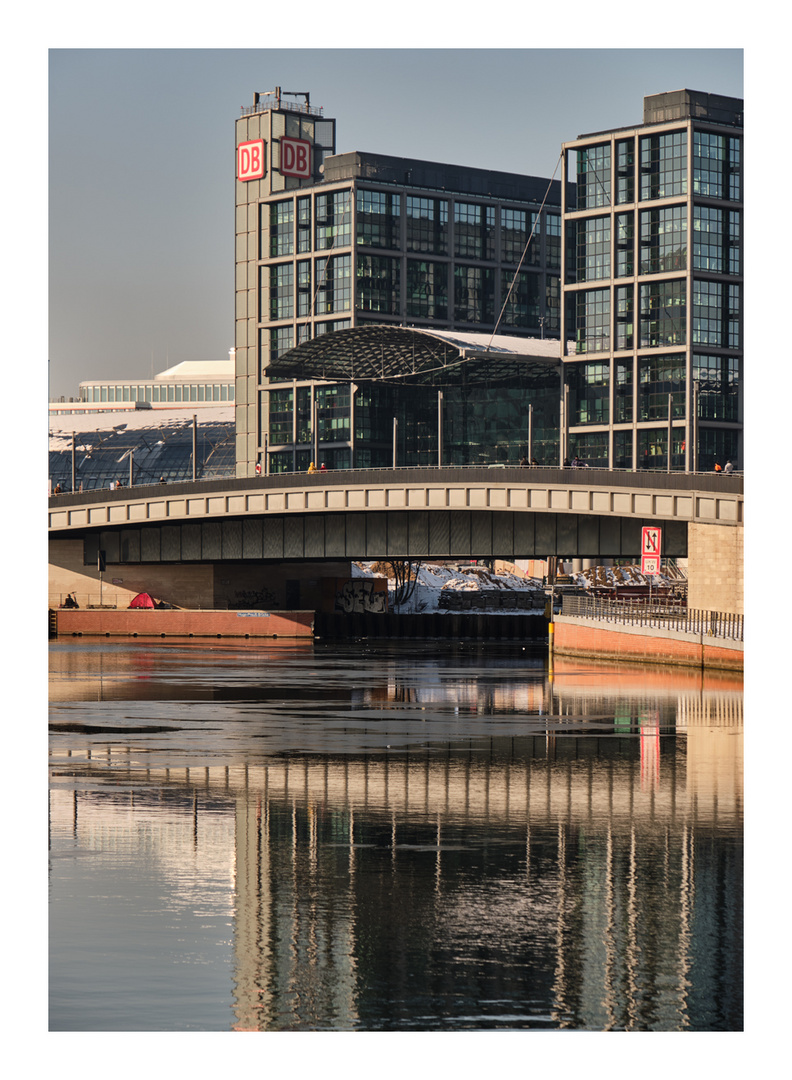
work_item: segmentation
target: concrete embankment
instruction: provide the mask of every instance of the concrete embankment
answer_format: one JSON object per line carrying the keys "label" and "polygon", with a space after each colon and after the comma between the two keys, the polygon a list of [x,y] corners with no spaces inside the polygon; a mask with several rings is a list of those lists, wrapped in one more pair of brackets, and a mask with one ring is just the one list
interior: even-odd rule
{"label": "concrete embankment", "polygon": [[645,626],[624,625],[576,616],[556,615],[553,627],[553,655],[579,656],[608,660],[622,660],[729,670],[743,670],[743,642],[700,633],[673,631]]}

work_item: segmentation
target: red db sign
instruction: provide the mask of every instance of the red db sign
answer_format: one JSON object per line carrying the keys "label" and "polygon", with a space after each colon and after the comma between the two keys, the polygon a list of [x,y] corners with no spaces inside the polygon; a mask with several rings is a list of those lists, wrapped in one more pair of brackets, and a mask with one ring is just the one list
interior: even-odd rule
{"label": "red db sign", "polygon": [[265,167],[264,140],[256,140],[239,144],[237,148],[237,180],[246,181],[263,178]]}
{"label": "red db sign", "polygon": [[281,154],[280,173],[284,175],[305,178],[311,178],[311,143],[305,140],[283,137],[280,141],[280,150]]}

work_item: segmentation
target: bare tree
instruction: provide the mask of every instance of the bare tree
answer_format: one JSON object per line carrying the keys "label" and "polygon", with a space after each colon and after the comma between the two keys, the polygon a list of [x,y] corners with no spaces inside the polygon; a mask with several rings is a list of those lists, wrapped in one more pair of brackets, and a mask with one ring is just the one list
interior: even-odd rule
{"label": "bare tree", "polygon": [[393,571],[394,581],[394,611],[410,599],[414,592],[421,563],[404,560],[390,561],[390,565]]}

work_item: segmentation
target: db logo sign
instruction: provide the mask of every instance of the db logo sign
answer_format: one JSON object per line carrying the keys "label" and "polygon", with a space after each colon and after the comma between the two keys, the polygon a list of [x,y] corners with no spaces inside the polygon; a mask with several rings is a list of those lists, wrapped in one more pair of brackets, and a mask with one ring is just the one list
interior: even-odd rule
{"label": "db logo sign", "polygon": [[242,181],[248,181],[263,178],[265,169],[264,140],[257,140],[239,144],[237,148],[237,180]]}
{"label": "db logo sign", "polygon": [[311,178],[311,145],[309,141],[283,137],[280,141],[280,151],[281,155],[280,172],[283,175],[305,178]]}

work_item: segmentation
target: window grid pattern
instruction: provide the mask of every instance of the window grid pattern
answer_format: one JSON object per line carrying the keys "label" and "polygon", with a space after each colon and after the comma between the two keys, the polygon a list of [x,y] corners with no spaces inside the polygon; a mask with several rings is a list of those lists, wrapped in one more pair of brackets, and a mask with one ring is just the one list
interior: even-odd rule
{"label": "window grid pattern", "polygon": [[316,291],[315,314],[320,315],[350,310],[352,302],[351,255],[342,255],[315,259]]}
{"label": "window grid pattern", "polygon": [[617,287],[615,291],[616,313],[616,350],[632,349],[634,345],[634,289],[632,285]]}
{"label": "window grid pattern", "polygon": [[577,152],[577,209],[585,209],[610,205],[611,199],[611,159],[610,144],[585,148]]}
{"label": "window grid pattern", "polygon": [[614,402],[615,422],[631,422],[633,418],[633,366],[631,361],[625,363],[615,362]]}
{"label": "window grid pattern", "polygon": [[358,310],[368,312],[378,312],[390,315],[399,315],[401,260],[386,257],[358,254],[356,264],[357,286],[356,306]]}
{"label": "window grid pattern", "polygon": [[448,320],[448,264],[423,260],[408,259],[406,266],[407,279],[406,288],[406,313],[408,317]]}
{"label": "window grid pattern", "polygon": [[444,199],[436,199],[411,196],[406,196],[405,202],[406,214],[406,251],[421,253],[443,255],[448,254],[448,224],[449,220],[448,201]]}
{"label": "window grid pattern", "polygon": [[400,244],[400,219],[401,197],[398,193],[383,192],[358,189],[356,201],[357,210],[356,239],[358,245],[388,248],[398,248]]}
{"label": "window grid pattern", "polygon": [[640,347],[666,347],[676,345],[686,345],[686,302],[685,281],[658,281],[640,286]]}
{"label": "window grid pattern", "polygon": [[538,327],[540,315],[541,278],[539,274],[529,271],[520,271],[512,287],[513,277],[502,276],[502,284],[501,307],[505,303],[508,294],[508,301],[503,311],[502,325],[519,328]]}
{"label": "window grid pattern", "polygon": [[567,371],[567,380],[571,393],[570,406],[574,425],[592,423],[600,424],[609,422],[609,385],[610,367],[608,363],[592,363],[570,364]]}
{"label": "window grid pattern", "polygon": [[740,361],[735,357],[698,354],[693,355],[693,378],[699,388],[698,401],[699,417],[703,419],[737,422],[739,417]]}
{"label": "window grid pattern", "polygon": [[722,345],[724,340],[723,329],[723,288],[720,282],[700,281],[693,281],[692,344]]}
{"label": "window grid pattern", "polygon": [[695,131],[693,137],[693,194],[715,198],[739,201],[741,197],[741,139],[716,133]]}
{"label": "window grid pattern", "polygon": [[269,268],[269,279],[270,321],[276,321],[294,317],[294,268],[292,263],[274,265]]}
{"label": "window grid pattern", "polygon": [[310,197],[302,197],[297,199],[297,249],[298,255],[312,251],[311,202]]}
{"label": "window grid pattern", "polygon": [[616,277],[632,276],[634,272],[634,214],[630,212],[616,215],[615,224],[615,233]]}
{"label": "window grid pattern", "polygon": [[611,226],[609,217],[597,217],[578,222],[577,237],[577,281],[581,282],[602,279],[610,277],[610,256]]}
{"label": "window grid pattern", "polygon": [[545,256],[547,269],[560,269],[561,263],[561,215],[547,212],[545,216],[544,228],[545,234]]}
{"label": "window grid pattern", "polygon": [[351,245],[351,192],[347,190],[318,195],[316,199],[315,211],[316,217],[316,250],[337,249]]}
{"label": "window grid pattern", "polygon": [[645,200],[683,195],[687,193],[687,131],[641,137],[641,199]]}
{"label": "window grid pattern", "polygon": [[640,274],[663,273],[687,269],[687,208],[683,206],[674,206],[642,211],[640,217],[640,241],[641,253]]}
{"label": "window grid pattern", "polygon": [[495,255],[495,207],[485,205],[456,202],[454,206],[455,238],[455,253],[458,257],[491,260]]}
{"label": "window grid pattern", "polygon": [[[521,259],[523,266],[539,266],[541,251],[540,247],[541,241],[539,227],[534,228],[537,216],[535,212],[503,207],[501,211],[501,258],[503,262],[514,265],[520,264]],[[523,260],[523,254],[533,229],[533,234],[530,245]]]}
{"label": "window grid pattern", "polygon": [[635,139],[619,140],[616,144],[616,200],[617,204],[633,202],[635,195],[634,173],[635,157]]}
{"label": "window grid pattern", "polygon": [[668,419],[668,399],[671,394],[672,418],[685,418],[685,408],[686,363],[684,355],[669,355],[641,358],[639,362],[639,375],[638,398],[640,420],[651,420]]}
{"label": "window grid pattern", "polygon": [[293,199],[281,202],[271,203],[269,208],[270,212],[270,248],[269,253],[270,257],[280,257],[293,254],[294,246],[294,208]]}
{"label": "window grid pattern", "polygon": [[454,318],[458,321],[472,323],[485,323],[492,322],[494,318],[494,274],[491,269],[456,265],[454,272]]}
{"label": "window grid pattern", "polygon": [[579,292],[576,297],[576,350],[579,354],[597,351],[607,351],[610,346],[610,298],[608,289]]}

